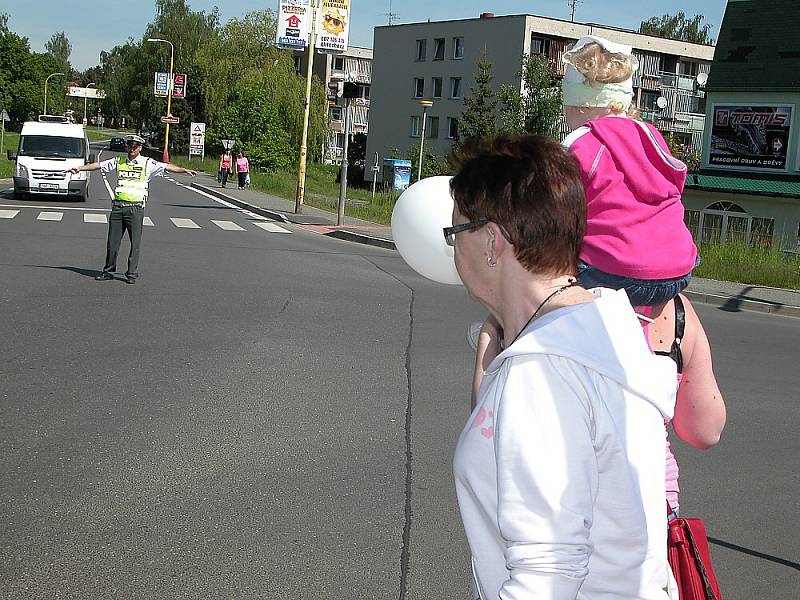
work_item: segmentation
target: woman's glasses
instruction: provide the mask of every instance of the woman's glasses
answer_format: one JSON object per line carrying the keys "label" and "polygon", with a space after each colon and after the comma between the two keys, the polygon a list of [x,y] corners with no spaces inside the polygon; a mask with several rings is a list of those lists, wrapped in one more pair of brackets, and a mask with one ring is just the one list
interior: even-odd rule
{"label": "woman's glasses", "polygon": [[461,224],[450,227],[443,228],[443,232],[446,243],[450,246],[455,246],[455,237],[457,233],[478,228],[490,222],[487,218],[475,221]]}

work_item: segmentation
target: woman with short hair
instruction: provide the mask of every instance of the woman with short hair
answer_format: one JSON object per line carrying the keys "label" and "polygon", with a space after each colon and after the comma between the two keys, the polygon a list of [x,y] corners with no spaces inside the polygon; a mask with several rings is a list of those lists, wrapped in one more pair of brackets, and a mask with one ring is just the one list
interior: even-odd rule
{"label": "woman with short hair", "polygon": [[538,136],[523,136],[465,145],[457,158],[457,172],[450,185],[454,201],[453,226],[445,229],[445,238],[454,248],[456,268],[470,295],[486,307],[503,340],[492,339],[497,355],[483,374],[476,405],[458,441],[454,463],[458,500],[471,552],[478,598],[614,598],[667,599],[664,419],[672,416],[675,399],[676,365],[651,355],[638,320],[624,291],[601,290],[589,293],[575,279],[586,220],[586,206],[578,163],[557,141]]}

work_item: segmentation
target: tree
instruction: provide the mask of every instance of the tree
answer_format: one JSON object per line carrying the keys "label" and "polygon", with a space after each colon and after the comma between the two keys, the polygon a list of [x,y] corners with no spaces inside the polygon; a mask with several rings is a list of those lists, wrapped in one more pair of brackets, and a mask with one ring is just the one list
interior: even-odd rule
{"label": "tree", "polygon": [[710,35],[711,29],[711,24],[702,24],[703,15],[696,15],[688,18],[683,11],[679,11],[676,15],[665,14],[659,17],[652,17],[640,23],[639,32],[665,38],[673,39],[702,44],[712,44],[713,40]]}
{"label": "tree", "polygon": [[550,68],[546,59],[539,55],[524,54],[521,59],[520,72],[516,74],[521,80],[521,89],[508,85],[502,86],[499,95],[502,106],[501,112],[502,132],[508,134],[534,133],[558,138],[562,119],[562,103],[560,83]]}
{"label": "tree", "polygon": [[478,73],[475,79],[476,86],[470,88],[470,94],[464,100],[465,106],[458,123],[459,136],[463,139],[491,137],[496,134],[497,126],[496,122],[497,116],[497,96],[490,85],[494,77],[491,72],[493,65],[488,59],[488,53],[485,47],[477,60]]}
{"label": "tree", "polygon": [[53,34],[50,39],[45,45],[46,53],[53,58],[65,74],[68,78],[71,70],[69,59],[72,49],[72,47],[64,31]]}

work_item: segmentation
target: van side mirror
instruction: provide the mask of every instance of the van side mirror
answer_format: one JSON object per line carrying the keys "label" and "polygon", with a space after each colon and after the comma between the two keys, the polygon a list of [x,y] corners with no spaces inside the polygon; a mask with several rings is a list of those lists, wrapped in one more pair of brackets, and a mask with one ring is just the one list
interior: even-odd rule
{"label": "van side mirror", "polygon": [[94,153],[90,153],[92,154],[89,154],[86,164],[93,163],[96,161],[96,156]]}
{"label": "van side mirror", "polygon": [[11,161],[16,161],[18,156],[9,149],[7,151],[7,159]]}

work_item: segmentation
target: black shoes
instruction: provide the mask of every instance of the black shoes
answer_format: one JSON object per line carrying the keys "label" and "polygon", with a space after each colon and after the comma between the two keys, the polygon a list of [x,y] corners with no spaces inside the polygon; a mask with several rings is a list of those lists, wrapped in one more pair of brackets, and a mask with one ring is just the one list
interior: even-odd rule
{"label": "black shoes", "polygon": [[105,272],[100,273],[102,274],[97,275],[94,279],[97,281],[105,281],[114,279],[113,275],[110,275],[112,274]]}
{"label": "black shoes", "polygon": [[127,277],[124,281],[128,284],[134,284],[136,283],[136,279],[132,277]]}

